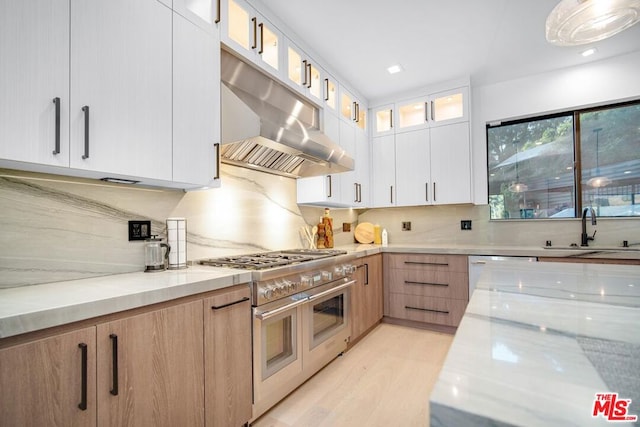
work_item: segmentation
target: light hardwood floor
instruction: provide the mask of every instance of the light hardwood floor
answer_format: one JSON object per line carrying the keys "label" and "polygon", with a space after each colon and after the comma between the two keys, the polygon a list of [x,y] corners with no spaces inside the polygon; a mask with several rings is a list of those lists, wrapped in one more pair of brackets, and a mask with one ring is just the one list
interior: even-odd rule
{"label": "light hardwood floor", "polygon": [[453,339],[452,335],[388,324],[381,324],[350,350],[336,359],[259,419],[251,425],[255,427],[287,427],[390,426],[429,426],[429,413],[428,402],[429,396]]}

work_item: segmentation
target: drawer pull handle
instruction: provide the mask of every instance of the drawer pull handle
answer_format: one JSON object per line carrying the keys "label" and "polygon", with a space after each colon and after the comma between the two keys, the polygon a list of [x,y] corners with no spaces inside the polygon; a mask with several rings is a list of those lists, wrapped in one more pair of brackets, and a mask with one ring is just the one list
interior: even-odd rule
{"label": "drawer pull handle", "polygon": [[218,310],[221,309],[238,304],[251,300],[250,299],[249,297],[245,297],[241,299],[230,303],[229,303],[218,306],[214,306],[210,307],[214,310]]}
{"label": "drawer pull handle", "polygon": [[404,264],[426,265],[441,266],[446,266],[450,265],[448,263],[428,262],[407,261],[406,261],[404,261]]}
{"label": "drawer pull handle", "polygon": [[432,309],[419,308],[417,307],[405,306],[405,309],[417,310],[422,311],[438,313],[445,314],[449,314],[449,311],[438,310]]}
{"label": "drawer pull handle", "polygon": [[60,116],[60,98],[56,96],[53,100],[55,107],[55,147],[52,153],[54,155],[60,154],[60,121],[61,123]]}
{"label": "drawer pull handle", "polygon": [[88,374],[87,376],[88,365],[87,361],[88,355],[88,349],[86,343],[79,343],[78,346],[81,350],[81,400],[79,404],[78,403],[78,408],[83,411],[87,410],[87,388]]}
{"label": "drawer pull handle", "polygon": [[435,286],[448,287],[449,285],[450,284],[434,283],[427,282],[409,281],[404,281],[405,284],[425,285],[431,286]]}
{"label": "drawer pull handle", "polygon": [[110,334],[109,337],[111,339],[112,347],[112,387],[110,391],[110,395],[117,396],[119,392],[118,375],[118,336],[115,334]]}

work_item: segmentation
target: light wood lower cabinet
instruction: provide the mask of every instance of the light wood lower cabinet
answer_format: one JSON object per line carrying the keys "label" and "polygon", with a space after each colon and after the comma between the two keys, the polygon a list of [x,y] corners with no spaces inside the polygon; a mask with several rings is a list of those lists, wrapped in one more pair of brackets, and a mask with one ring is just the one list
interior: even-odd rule
{"label": "light wood lower cabinet", "polygon": [[468,260],[466,256],[458,255],[404,254],[384,254],[384,269],[385,273],[384,288],[384,315],[393,318],[447,326],[457,327],[463,317],[468,301]]}
{"label": "light wood lower cabinet", "polygon": [[357,266],[355,277],[357,282],[351,289],[351,340],[355,341],[373,326],[380,321],[383,315],[382,269],[382,255],[378,254],[358,259],[354,264]]}
{"label": "light wood lower cabinet", "polygon": [[50,331],[40,331],[0,340],[0,426],[217,426],[241,426],[251,419],[251,320],[250,291],[246,284],[233,287],[189,297],[176,301],[83,321],[78,324],[62,326]]}
{"label": "light wood lower cabinet", "polygon": [[184,304],[114,321],[96,326],[98,350],[97,364],[98,426],[132,426],[136,425],[171,426],[204,426],[203,307],[202,300]]}
{"label": "light wood lower cabinet", "polygon": [[205,358],[205,395],[207,399],[205,407],[206,426],[240,426],[248,422],[252,415],[252,383],[251,312],[250,291],[248,287],[244,286],[236,290],[208,298],[204,300],[205,320],[204,328]]}
{"label": "light wood lower cabinet", "polygon": [[[0,426],[95,426],[96,416],[95,372],[96,368],[96,331],[94,326],[18,345],[0,350]],[[86,365],[83,361],[83,352],[86,352]]]}

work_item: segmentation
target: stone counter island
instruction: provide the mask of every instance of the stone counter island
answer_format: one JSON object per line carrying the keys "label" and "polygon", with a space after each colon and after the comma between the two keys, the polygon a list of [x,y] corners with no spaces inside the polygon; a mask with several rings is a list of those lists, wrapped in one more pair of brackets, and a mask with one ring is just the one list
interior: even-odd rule
{"label": "stone counter island", "polygon": [[[457,332],[438,380],[430,397],[430,426],[573,426],[612,425],[613,420],[640,415],[640,266],[537,263],[513,265],[503,263],[486,265]],[[617,426],[640,425],[640,421],[613,422]],[[613,398],[617,398],[616,411],[607,410]],[[631,404],[620,403],[621,399],[631,399]]]}

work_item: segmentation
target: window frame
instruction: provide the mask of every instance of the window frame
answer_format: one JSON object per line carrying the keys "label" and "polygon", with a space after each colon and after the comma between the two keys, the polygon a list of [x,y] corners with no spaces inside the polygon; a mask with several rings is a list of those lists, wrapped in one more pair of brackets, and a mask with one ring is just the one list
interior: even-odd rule
{"label": "window frame", "polygon": [[[489,130],[500,127],[514,125],[536,121],[568,116],[572,115],[573,125],[573,168],[574,216],[553,218],[549,217],[535,218],[491,218],[491,213],[489,213],[489,221],[513,221],[550,220],[554,221],[563,220],[570,220],[581,218],[583,191],[582,181],[581,140],[581,131],[580,114],[612,109],[635,105],[640,105],[640,98],[604,104],[595,106],[578,108],[573,108],[552,113],[541,114],[528,116],[515,119],[497,120],[485,123],[486,172],[487,182],[487,203],[490,210],[491,208],[490,198],[491,196],[490,185],[490,167]],[[601,218],[612,219],[637,219],[639,216],[604,216]]]}

